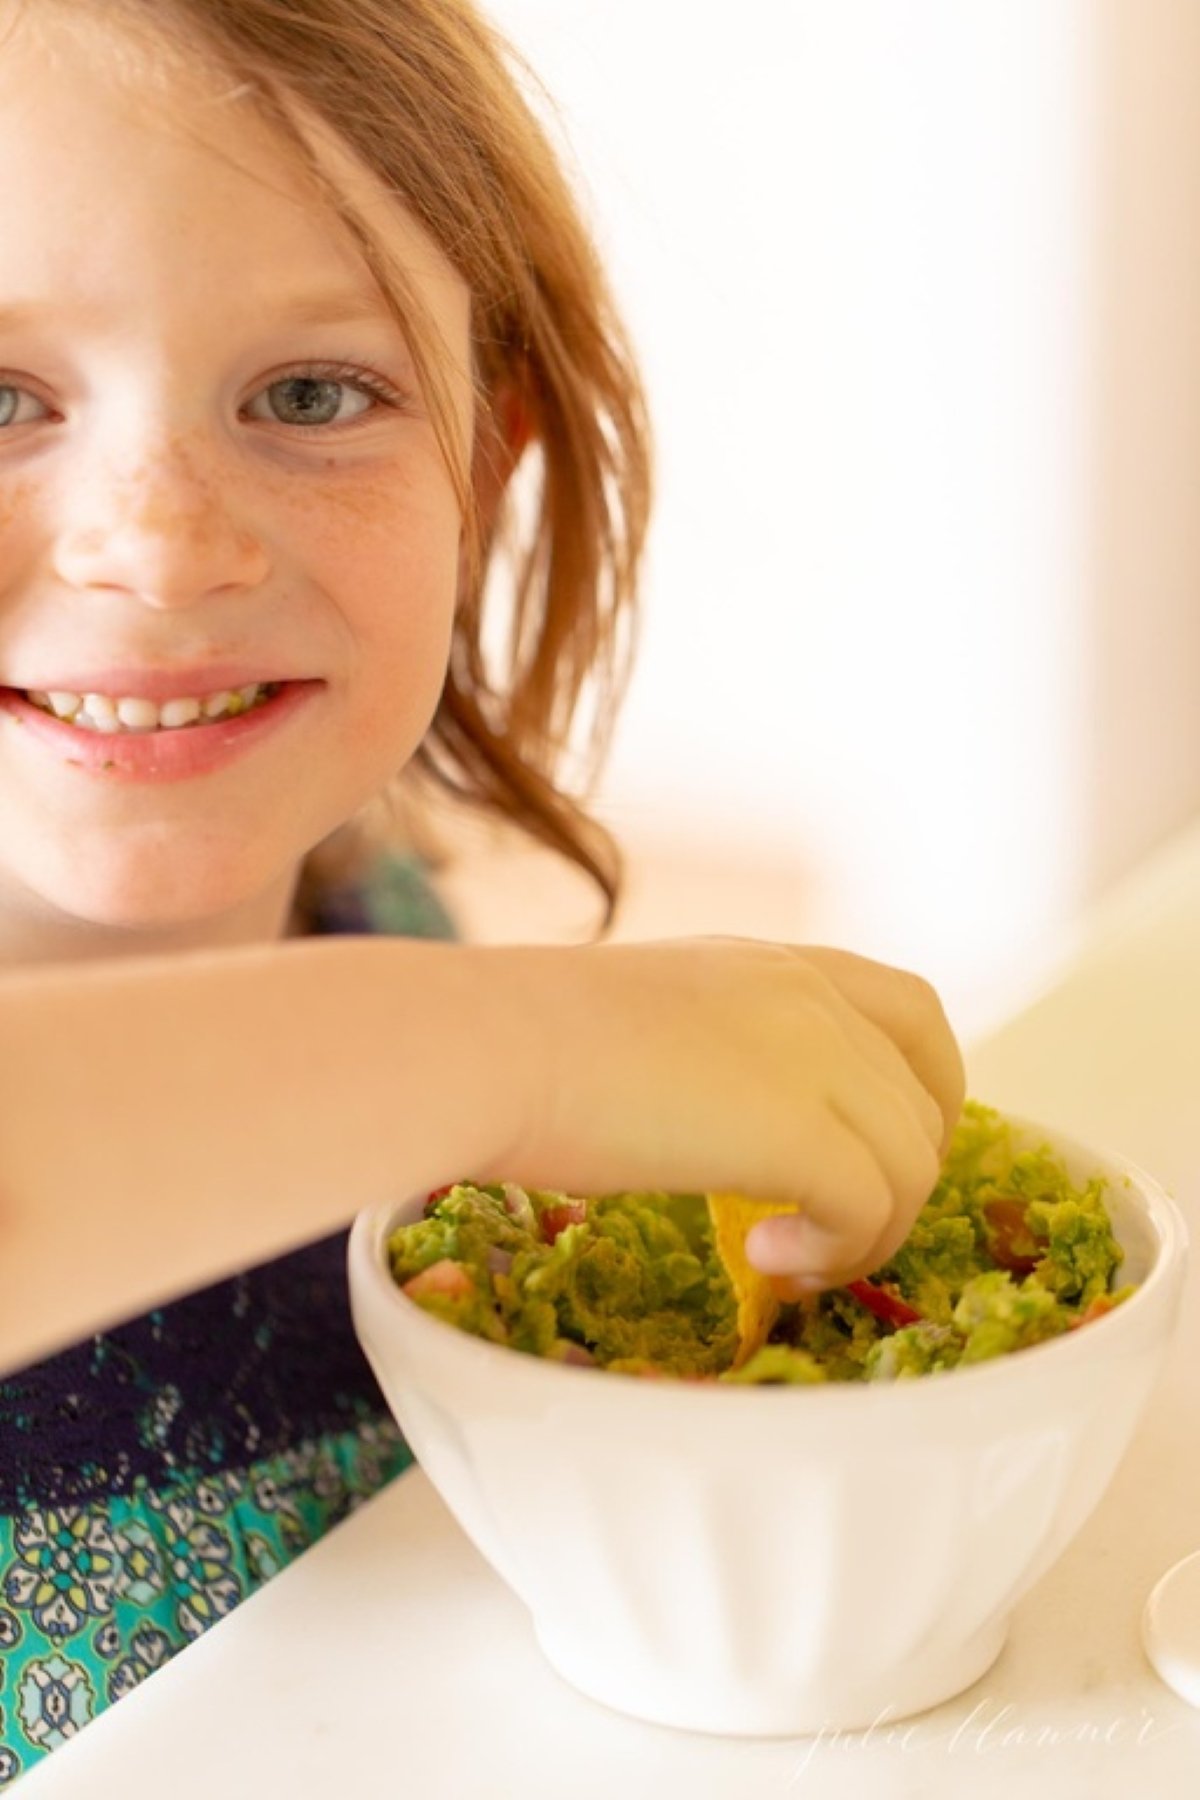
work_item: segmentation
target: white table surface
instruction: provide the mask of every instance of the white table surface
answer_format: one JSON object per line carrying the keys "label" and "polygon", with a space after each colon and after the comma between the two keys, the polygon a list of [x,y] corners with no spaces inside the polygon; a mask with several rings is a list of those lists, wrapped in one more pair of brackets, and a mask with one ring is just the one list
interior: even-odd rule
{"label": "white table surface", "polygon": [[358,1800],[612,1799],[766,1800],[789,1793],[868,1800],[1012,1800],[1090,1800],[1128,1794],[1191,1800],[1200,1785],[1200,1716],[1162,1685],[1140,1651],[1139,1620],[1146,1594],[1161,1572],[1200,1542],[1200,825],[1148,861],[1091,922],[1078,954],[1057,983],[969,1056],[973,1093],[1125,1153],[1164,1181],[1188,1214],[1194,1247],[1180,1328],[1145,1421],[1104,1501],[1065,1555],[1018,1607],[1002,1658],[975,1687],[933,1712],[840,1739],[732,1740],[675,1732],[627,1720],[574,1693],[541,1660],[524,1609],[476,1553],[419,1472],[407,1474],[20,1782],[23,1800],[120,1795],[126,1800],[352,1795]]}

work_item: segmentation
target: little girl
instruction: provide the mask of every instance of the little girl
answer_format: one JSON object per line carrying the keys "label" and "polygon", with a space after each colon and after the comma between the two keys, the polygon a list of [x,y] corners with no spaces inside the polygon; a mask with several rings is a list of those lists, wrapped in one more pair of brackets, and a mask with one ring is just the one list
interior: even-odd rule
{"label": "little girl", "polygon": [[567,949],[456,944],[418,860],[369,838],[370,809],[405,770],[511,821],[587,870],[613,909],[619,890],[616,850],[570,795],[563,774],[577,705],[586,694],[598,751],[624,685],[650,483],[639,382],[601,273],[554,158],[488,28],[462,0],[0,0],[0,576],[0,1781],[11,1780],[145,1677],[410,1461],[352,1337],[344,1285],[344,1226],[358,1207],[465,1175],[573,1189],[734,1187],[798,1204],[752,1234],[752,1255],[794,1295],[870,1270],[896,1247],[928,1192],[962,1097],[961,1061],[936,999],[921,981],[844,953],[729,940]]}

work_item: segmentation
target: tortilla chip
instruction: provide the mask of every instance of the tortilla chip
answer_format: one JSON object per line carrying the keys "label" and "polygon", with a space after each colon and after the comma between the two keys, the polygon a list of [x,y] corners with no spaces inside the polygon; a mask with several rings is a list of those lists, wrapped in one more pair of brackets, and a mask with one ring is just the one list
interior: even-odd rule
{"label": "tortilla chip", "polygon": [[793,1212],[797,1209],[788,1203],[756,1201],[736,1193],[709,1193],[707,1200],[717,1254],[729,1275],[737,1306],[738,1348],[731,1368],[738,1369],[764,1344],[779,1312],[781,1303],[772,1285],[771,1278],[750,1265],[745,1252],[745,1238],[751,1226],[760,1219],[780,1213]]}

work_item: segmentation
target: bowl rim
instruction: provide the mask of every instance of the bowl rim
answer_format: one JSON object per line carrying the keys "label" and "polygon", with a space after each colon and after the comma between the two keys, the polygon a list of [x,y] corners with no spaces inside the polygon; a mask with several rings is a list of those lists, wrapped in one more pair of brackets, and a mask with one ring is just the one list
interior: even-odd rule
{"label": "bowl rim", "polygon": [[[1133,1192],[1158,1244],[1148,1273],[1121,1306],[1090,1324],[1086,1332],[1072,1331],[1013,1353],[921,1377],[902,1380],[797,1384],[746,1384],[666,1376],[656,1379],[525,1354],[463,1331],[419,1307],[393,1280],[386,1259],[386,1240],[403,1215],[425,1201],[429,1190],[362,1209],[351,1225],[346,1259],[353,1307],[356,1284],[365,1283],[379,1304],[405,1309],[398,1314],[417,1343],[480,1373],[508,1371],[526,1382],[552,1382],[563,1400],[572,1392],[562,1381],[587,1382],[591,1392],[643,1406],[711,1404],[713,1395],[736,1396],[744,1413],[756,1404],[779,1405],[781,1395],[801,1396],[809,1408],[951,1405],[967,1381],[979,1392],[983,1383],[1040,1381],[1047,1370],[1045,1358],[1053,1353],[1059,1371],[1069,1368],[1068,1358],[1091,1357],[1095,1330],[1105,1330],[1110,1349],[1118,1350],[1117,1331],[1137,1331],[1143,1315],[1168,1283],[1181,1281],[1188,1248],[1188,1231],[1180,1206],[1155,1178],[1118,1151],[1081,1141],[1026,1116],[995,1109],[1021,1138],[1042,1141],[1064,1159],[1094,1163],[1111,1183],[1119,1179]],[[595,1377],[616,1377],[623,1385],[606,1380],[598,1391]],[[355,1308],[355,1328],[363,1336]]]}

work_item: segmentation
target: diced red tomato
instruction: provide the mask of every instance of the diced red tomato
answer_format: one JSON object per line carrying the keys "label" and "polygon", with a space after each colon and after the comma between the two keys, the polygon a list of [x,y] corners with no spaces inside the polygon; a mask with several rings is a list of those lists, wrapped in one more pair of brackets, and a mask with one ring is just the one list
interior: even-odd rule
{"label": "diced red tomato", "polygon": [[429,1216],[440,1200],[451,1192],[455,1184],[451,1183],[433,1190],[428,1195],[424,1207],[424,1213]]}
{"label": "diced red tomato", "polygon": [[1022,1276],[1031,1272],[1042,1258],[1045,1248],[1032,1233],[1027,1220],[1028,1202],[1019,1198],[1003,1196],[985,1202],[983,1210],[988,1230],[989,1250],[993,1259],[1000,1267]]}
{"label": "diced red tomato", "polygon": [[461,1264],[449,1258],[441,1258],[402,1284],[402,1291],[414,1299],[435,1294],[440,1294],[450,1298],[467,1298],[477,1291],[471,1277]]}
{"label": "diced red tomato", "polygon": [[895,1327],[917,1323],[922,1320],[923,1315],[890,1289],[865,1279],[848,1282],[845,1288],[882,1322]]}
{"label": "diced red tomato", "polygon": [[587,1203],[585,1199],[567,1201],[546,1207],[540,1215],[540,1224],[542,1233],[546,1242],[552,1244],[556,1241],[558,1235],[569,1226],[584,1222],[587,1214]]}

